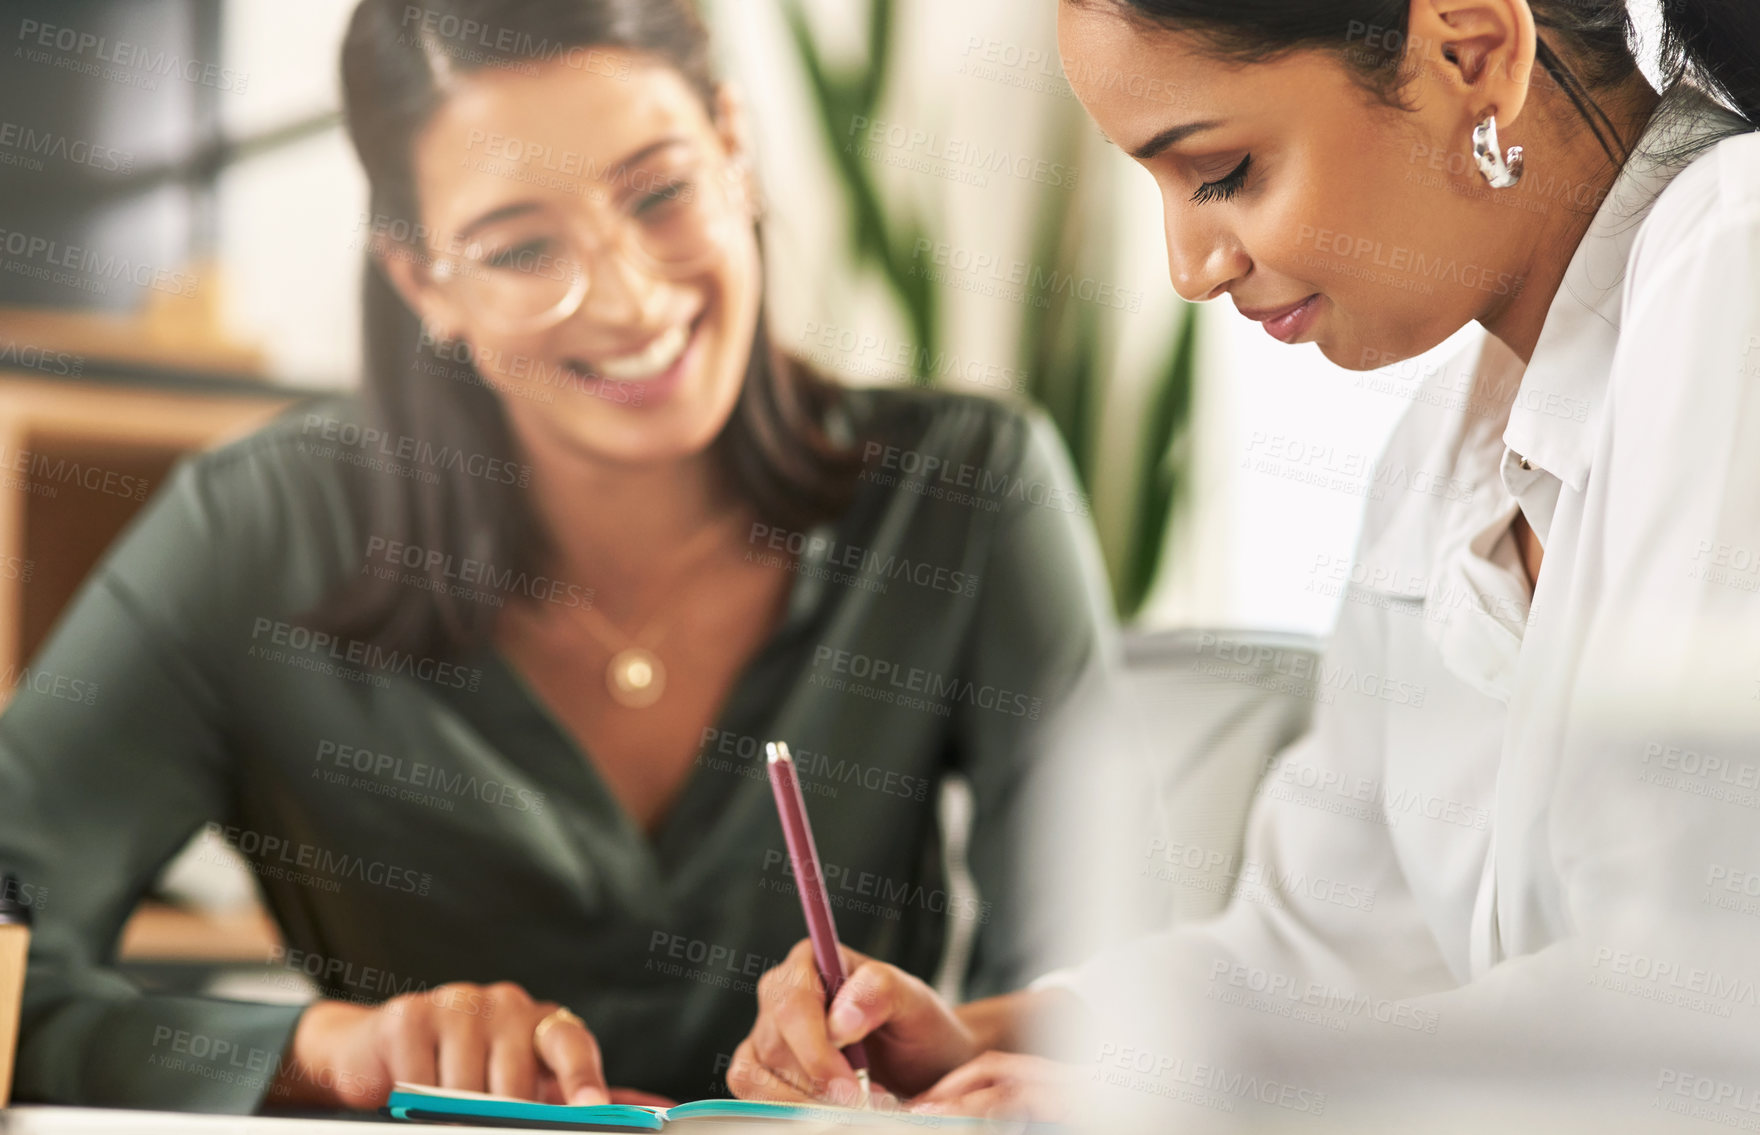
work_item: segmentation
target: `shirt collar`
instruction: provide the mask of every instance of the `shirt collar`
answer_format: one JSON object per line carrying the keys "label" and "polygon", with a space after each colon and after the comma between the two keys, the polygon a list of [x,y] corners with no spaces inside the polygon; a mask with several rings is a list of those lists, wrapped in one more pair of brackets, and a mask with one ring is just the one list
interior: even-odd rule
{"label": "shirt collar", "polygon": [[1679,154],[1694,156],[1693,142],[1727,133],[1740,121],[1699,91],[1683,88],[1663,99],[1577,248],[1549,311],[1529,364],[1514,397],[1503,439],[1509,448],[1579,492],[1584,489],[1604,409],[1606,393],[1621,324],[1627,264],[1637,233],[1659,195],[1685,164]]}

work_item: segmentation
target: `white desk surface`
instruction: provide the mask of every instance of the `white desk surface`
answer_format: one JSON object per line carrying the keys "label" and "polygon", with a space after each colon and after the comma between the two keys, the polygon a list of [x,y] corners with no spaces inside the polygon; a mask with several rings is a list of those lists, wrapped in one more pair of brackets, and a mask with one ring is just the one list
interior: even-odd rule
{"label": "white desk surface", "polygon": [[[373,1125],[347,1119],[329,1120],[220,1115],[46,1106],[17,1106],[0,1114],[0,1132],[4,1135],[144,1135],[301,1135],[306,1131],[331,1135],[343,1132],[359,1133],[376,1129]],[[381,1126],[381,1130],[417,1130],[416,1125],[399,1125],[395,1127]],[[478,1128],[485,1131],[514,1129]]]}
{"label": "white desk surface", "polygon": [[[429,1124],[401,1123],[365,1112],[359,1119],[307,1119],[25,1105],[0,1112],[0,1135],[306,1135],[366,1135],[371,1132],[414,1135],[441,1129]],[[747,1134],[766,1130],[806,1135],[832,1130],[840,1135],[859,1135],[863,1131],[924,1133],[924,1124],[875,1115],[872,1122],[853,1127],[848,1121],[817,1124],[796,1121],[765,1124],[748,1120],[726,1123],[698,1120],[678,1124],[679,1129],[710,1135],[717,1131]],[[444,1128],[448,1130],[530,1135],[530,1128],[470,1126]]]}

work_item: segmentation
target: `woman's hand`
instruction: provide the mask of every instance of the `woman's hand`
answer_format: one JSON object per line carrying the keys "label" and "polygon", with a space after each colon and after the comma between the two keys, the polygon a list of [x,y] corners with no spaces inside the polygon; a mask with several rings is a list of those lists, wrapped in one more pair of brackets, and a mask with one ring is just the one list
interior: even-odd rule
{"label": "woman's hand", "polygon": [[560,1014],[537,1035],[539,1025],[559,1009],[554,1003],[534,1001],[522,987],[508,982],[485,986],[457,983],[400,996],[375,1007],[320,1000],[303,1013],[268,1098],[283,1106],[366,1109],[383,1105],[395,1080],[544,1101],[584,1105],[609,1103],[599,1048],[589,1029],[571,1014]]}
{"label": "woman's hand", "polygon": [[1072,1117],[1072,1098],[1079,1086],[1076,1066],[1036,1056],[990,1051],[959,1067],[909,1103],[908,1111],[921,1114],[950,1114],[976,1116],[992,1119],[1060,1123]]}
{"label": "woman's hand", "polygon": [[764,975],[758,986],[759,1014],[751,1034],[737,1048],[726,1076],[730,1090],[738,1097],[795,1101],[821,1100],[848,1105],[854,1102],[858,1091],[854,1073],[839,1049],[863,1039],[875,1085],[902,1097],[914,1095],[979,1054],[979,1041],[956,1014],[927,984],[903,971],[843,947],[842,956],[848,978],[828,1011],[808,940],[801,941],[781,964]]}

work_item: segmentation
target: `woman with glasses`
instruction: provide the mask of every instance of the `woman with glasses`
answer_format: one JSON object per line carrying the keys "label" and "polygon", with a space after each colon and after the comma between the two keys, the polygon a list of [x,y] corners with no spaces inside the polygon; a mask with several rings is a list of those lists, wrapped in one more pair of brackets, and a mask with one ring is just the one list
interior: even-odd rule
{"label": "woman with glasses", "polygon": [[[20,1099],[213,1110],[378,1106],[395,1079],[557,1101],[602,1102],[611,1083],[688,1099],[714,1093],[753,1012],[753,987],[802,931],[800,907],[764,766],[764,742],[788,741],[798,760],[843,940],[927,979],[952,934],[972,939],[962,985],[978,994],[1013,989],[1043,966],[1046,935],[1011,867],[1030,803],[1053,776],[1044,734],[1079,698],[1107,651],[1108,605],[1082,497],[1045,421],[972,396],[840,388],[777,351],[765,326],[757,199],[740,101],[709,74],[706,35],[686,0],[363,0],[342,52],[348,130],[368,177],[365,396],[304,405],[256,435],[186,463],[83,589],[35,665],[96,685],[90,705],[23,688],[0,721],[0,863],[54,898],[39,911],[16,1086]],[[149,994],[111,967],[121,924],[161,867],[204,824],[249,859],[287,944],[276,960],[317,980],[323,999],[307,1007]],[[936,824],[940,788],[955,773],[971,782],[974,897],[950,897]]]}

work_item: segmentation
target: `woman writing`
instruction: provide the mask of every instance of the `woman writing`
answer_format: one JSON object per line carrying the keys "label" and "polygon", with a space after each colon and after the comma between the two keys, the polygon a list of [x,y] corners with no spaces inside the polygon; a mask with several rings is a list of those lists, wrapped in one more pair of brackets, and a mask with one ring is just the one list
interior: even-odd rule
{"label": "woman writing", "polygon": [[[845,939],[918,975],[932,972],[955,919],[977,928],[969,986],[998,993],[1032,976],[1040,940],[1010,865],[1026,802],[1051,771],[1040,737],[1106,652],[1105,595],[1081,500],[1045,423],[970,397],[845,390],[811,377],[767,339],[749,141],[738,101],[708,73],[706,36],[687,0],[364,0],[342,52],[348,128],[370,182],[365,398],[304,406],[258,434],[186,464],[86,585],[36,664],[97,685],[90,706],[21,691],[0,722],[0,862],[55,898],[39,913],[16,1086],[21,1099],[214,1110],[379,1105],[394,1079],[571,1102],[604,1101],[608,1082],[688,1098],[712,1094],[750,1020],[751,985],[800,932],[800,911],[760,754],[765,740],[788,740],[801,761]],[[308,1008],[143,994],[110,969],[120,926],[164,862],[206,824],[251,860],[296,967],[319,978],[324,998]],[[955,771],[971,779],[976,817],[970,856],[982,904],[948,908],[935,822],[939,787]]]}
{"label": "woman writing", "polygon": [[[1253,808],[1233,902],[1215,919],[1131,942],[1027,991],[951,1009],[891,966],[862,962],[826,1015],[799,950],[761,987],[760,1018],[729,1073],[737,1093],[797,1098],[844,1074],[837,1047],[864,1036],[879,1082],[925,1105],[974,1110],[1054,1107],[1056,1067],[1025,1055],[1044,1021],[1094,1023],[1102,1040],[1077,1052],[1084,1080],[1118,1081],[1190,1118],[1245,1106],[1229,1084],[1273,1085],[1255,1100],[1312,1115],[1354,1089],[1412,1092],[1440,1119],[1445,1092],[1562,1091],[1589,1116],[1664,1115],[1705,1099],[1732,1100],[1760,1062],[1752,1021],[1760,929],[1740,889],[1760,866],[1753,819],[1760,600],[1741,568],[1760,546],[1760,135],[1760,13],[1740,0],[1665,2],[1664,91],[1654,90],[1635,64],[1625,3],[1576,0],[1065,0],[1058,16],[1066,73],[1104,134],[1140,162],[1161,188],[1171,281],[1187,300],[1228,299],[1282,342],[1313,343],[1339,366],[1365,370],[1420,355],[1472,322],[1488,332],[1470,353],[1424,383],[1377,470],[1357,565],[1323,673],[1335,676],[1308,735],[1281,756]],[[1119,75],[1164,79],[1172,99],[1135,98]],[[1372,1006],[1318,1018],[1315,1006]]]}

